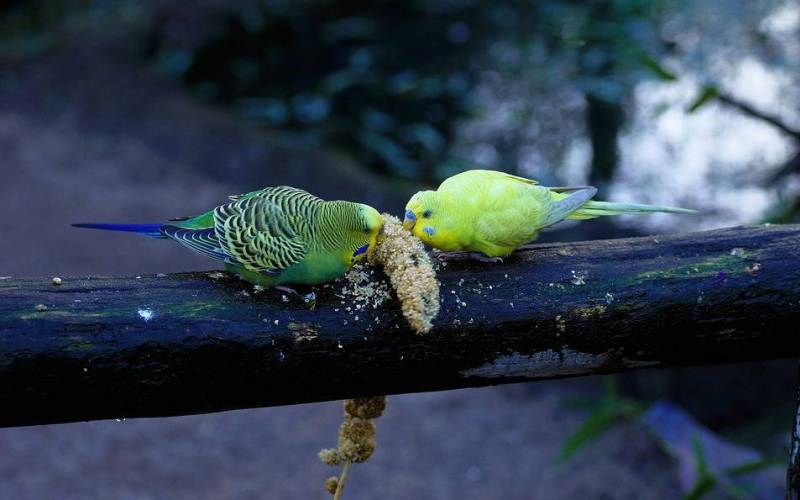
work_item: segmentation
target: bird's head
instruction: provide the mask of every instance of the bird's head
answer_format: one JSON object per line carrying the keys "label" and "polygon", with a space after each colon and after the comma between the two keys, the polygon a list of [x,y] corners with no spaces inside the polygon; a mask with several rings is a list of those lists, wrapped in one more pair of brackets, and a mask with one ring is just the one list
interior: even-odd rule
{"label": "bird's head", "polygon": [[358,244],[353,253],[353,262],[357,262],[365,257],[370,256],[375,249],[377,245],[384,237],[384,218],[377,210],[370,206],[363,204],[357,204],[355,224],[352,230]]}
{"label": "bird's head", "polygon": [[441,214],[439,198],[437,191],[420,191],[411,197],[406,206],[403,223],[403,227],[410,231],[424,242],[438,248],[440,246],[436,244],[439,235]]}

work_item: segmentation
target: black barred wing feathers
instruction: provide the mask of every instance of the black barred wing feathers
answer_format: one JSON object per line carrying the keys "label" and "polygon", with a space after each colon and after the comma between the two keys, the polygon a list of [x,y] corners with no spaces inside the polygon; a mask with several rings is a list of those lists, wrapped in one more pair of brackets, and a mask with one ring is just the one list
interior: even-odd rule
{"label": "black barred wing feathers", "polygon": [[[233,197],[232,202],[218,207],[211,212],[212,217],[202,222],[208,226],[182,226],[179,219],[174,225],[160,226],[160,233],[203,255],[264,274],[277,274],[306,258],[309,240],[314,236],[314,222],[322,200],[304,191],[294,188],[281,186],[268,188]],[[199,219],[188,219],[193,222]]]}
{"label": "black barred wing feathers", "polygon": [[214,228],[219,245],[228,258],[229,262],[241,265],[247,269],[267,274],[275,274],[303,260],[307,252],[317,208],[322,201],[306,192],[298,189],[280,186],[266,189],[246,195],[229,204],[221,206],[214,210]]}
{"label": "black barred wing feathers", "polygon": [[171,225],[165,225],[160,228],[162,234],[191,249],[205,256],[220,260],[227,261],[228,257],[220,246],[216,233],[214,228],[198,229],[189,229]]}

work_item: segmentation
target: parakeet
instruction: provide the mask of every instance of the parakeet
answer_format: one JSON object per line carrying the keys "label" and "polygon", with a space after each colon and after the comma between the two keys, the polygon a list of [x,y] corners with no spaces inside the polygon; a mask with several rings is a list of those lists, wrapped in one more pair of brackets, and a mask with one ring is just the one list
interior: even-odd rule
{"label": "parakeet", "polygon": [[278,286],[284,284],[314,285],[330,281],[346,273],[352,265],[372,252],[383,230],[384,219],[380,213],[368,205],[346,201],[325,201],[302,190],[285,186],[267,188],[245,194],[230,197],[231,201],[198,216],[173,219],[164,224],[73,224],[77,227],[132,232],[158,239],[171,239],[201,254],[224,262],[227,269],[252,283],[264,286]]}
{"label": "parakeet", "polygon": [[415,194],[406,205],[403,225],[424,242],[438,249],[449,252],[463,251],[478,253],[491,258],[504,257],[520,246],[536,238],[541,230],[566,219],[584,220],[607,215],[651,213],[655,212],[696,213],[688,209],[648,205],[601,202],[590,200],[598,191],[592,186],[569,187],[547,187],[538,185],[537,181],[497,171],[483,170],[470,170],[448,178],[434,191],[422,191]]}

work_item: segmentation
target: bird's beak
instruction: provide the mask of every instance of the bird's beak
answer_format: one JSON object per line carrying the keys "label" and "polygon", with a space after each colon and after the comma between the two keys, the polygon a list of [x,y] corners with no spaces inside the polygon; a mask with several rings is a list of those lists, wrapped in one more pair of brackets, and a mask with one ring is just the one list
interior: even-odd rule
{"label": "bird's beak", "polygon": [[412,230],[416,222],[416,217],[411,210],[406,210],[404,219],[402,225],[404,229],[408,230]]}
{"label": "bird's beak", "polygon": [[377,247],[380,244],[386,239],[385,226],[386,225],[382,224],[377,234],[376,234],[374,243],[370,244],[367,250],[367,258],[371,258]]}

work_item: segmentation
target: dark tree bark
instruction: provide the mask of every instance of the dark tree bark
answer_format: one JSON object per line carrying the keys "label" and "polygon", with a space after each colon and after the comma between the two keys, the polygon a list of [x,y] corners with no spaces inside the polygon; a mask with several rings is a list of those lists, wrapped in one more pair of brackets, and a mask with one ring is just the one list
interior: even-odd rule
{"label": "dark tree bark", "polygon": [[598,188],[598,198],[603,199],[607,197],[608,187],[611,183],[617,166],[619,162],[619,137],[625,118],[624,110],[620,102],[612,102],[591,94],[587,94],[586,122],[592,147],[592,156],[589,180],[589,184]]}
{"label": "dark tree bark", "polygon": [[206,273],[114,278],[67,278],[57,287],[49,279],[3,279],[0,287],[0,427],[110,418],[176,415],[374,395],[459,388],[659,366],[718,363],[800,356],[797,326],[800,322],[800,226],[761,226],[691,234],[537,246],[516,253],[503,264],[449,263],[440,270],[442,309],[432,332],[422,337],[410,332],[394,300],[361,309],[351,296],[341,297],[341,284],[318,288],[315,309],[292,297],[285,303],[277,291],[254,292],[251,286],[222,274],[215,278]]}
{"label": "dark tree bark", "polygon": [[797,405],[792,427],[789,461],[787,472],[787,483],[786,500],[800,500],[800,376],[798,382]]}

